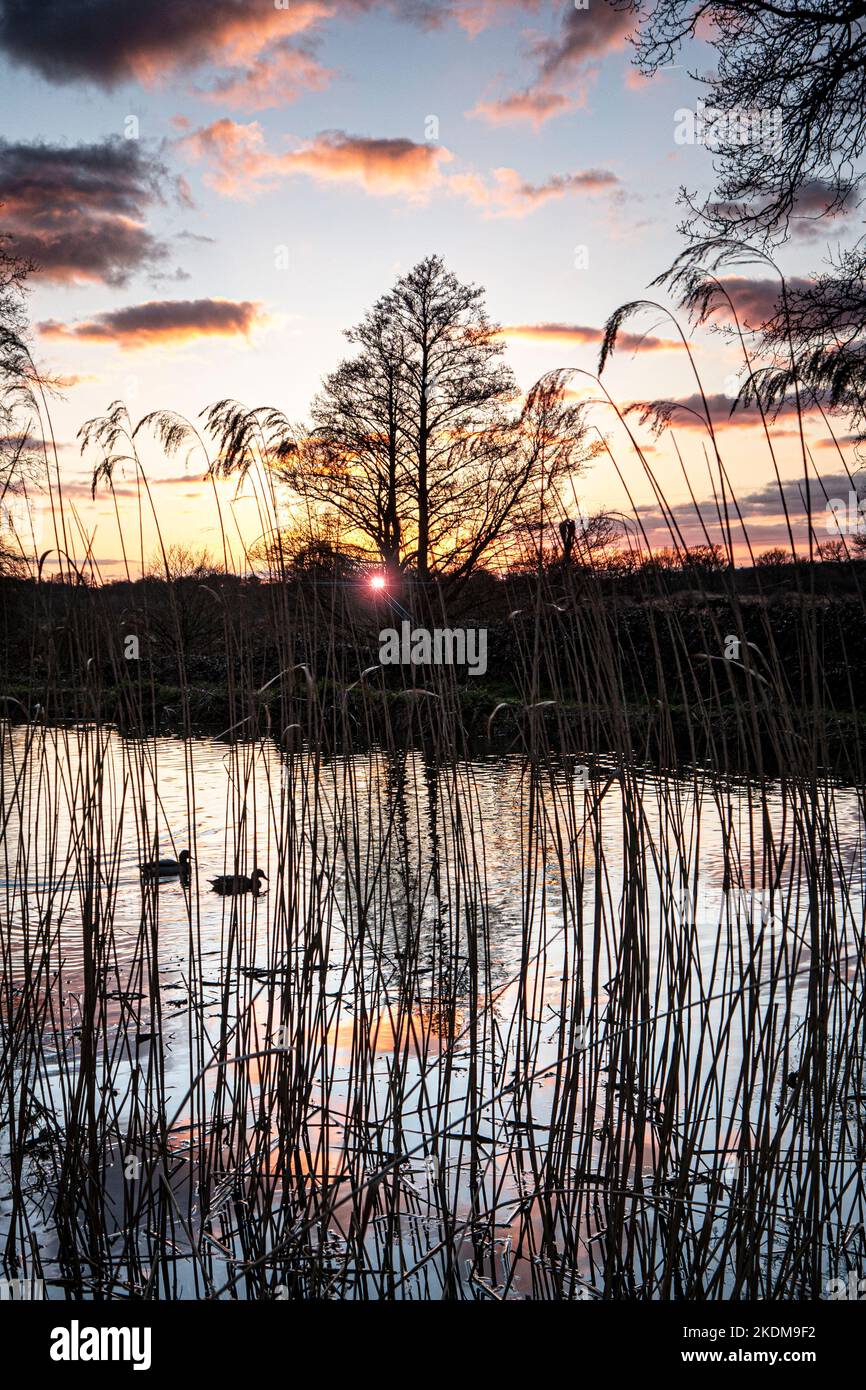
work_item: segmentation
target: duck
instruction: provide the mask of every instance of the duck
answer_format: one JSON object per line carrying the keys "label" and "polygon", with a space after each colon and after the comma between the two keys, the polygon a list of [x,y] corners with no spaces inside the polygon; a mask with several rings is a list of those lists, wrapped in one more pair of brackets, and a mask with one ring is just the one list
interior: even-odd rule
{"label": "duck", "polygon": [[250,892],[257,896],[261,891],[261,881],[268,878],[261,869],[255,867],[251,875],[223,875],[209,881],[213,891],[222,896],[233,896]]}
{"label": "duck", "polygon": [[163,858],[144,862],[140,866],[141,876],[146,879],[159,879],[179,876],[183,879],[189,875],[191,858],[189,850],[185,849],[180,852],[178,859]]}

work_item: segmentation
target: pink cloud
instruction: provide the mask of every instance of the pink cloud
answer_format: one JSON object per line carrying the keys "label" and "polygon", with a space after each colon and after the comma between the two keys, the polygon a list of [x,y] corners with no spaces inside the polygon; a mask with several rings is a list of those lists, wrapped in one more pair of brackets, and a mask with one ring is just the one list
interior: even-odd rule
{"label": "pink cloud", "polygon": [[377,196],[407,196],[414,200],[425,199],[436,190],[463,198],[492,218],[525,216],[549,201],[576,194],[595,195],[622,191],[619,178],[608,169],[594,169],[553,175],[537,185],[526,180],[514,169],[502,166],[486,176],[473,171],[446,173],[443,168],[454,160],[449,150],[431,143],[417,143],[408,139],[353,136],[341,131],[324,131],[295,149],[275,154],[268,149],[259,122],[241,123],[225,117],[211,125],[182,135],[177,144],[190,159],[205,166],[204,181],[226,197],[249,198],[273,188],[283,179],[302,174],[320,183],[352,183]]}
{"label": "pink cloud", "polygon": [[[777,277],[756,279],[737,276],[721,278],[720,283],[730,297],[741,323],[747,327],[759,327],[773,317],[780,309],[781,283]],[[796,293],[811,288],[813,282],[803,277],[792,277],[787,283],[789,292]],[[720,306],[725,312],[728,306],[720,300]]]}
{"label": "pink cloud", "polygon": [[548,120],[584,104],[585,98],[574,100],[559,92],[527,89],[502,98],[488,101],[482,100],[467,114],[471,117],[480,117],[495,125],[526,121],[531,122],[537,130]]}
{"label": "pink cloud", "polygon": [[[720,393],[707,393],[705,400],[697,393],[673,401],[674,408],[669,414],[669,423],[674,430],[706,430],[705,413],[707,408],[715,428],[736,429],[763,429],[760,411],[756,405],[742,405],[736,402],[735,397]],[[786,400],[767,414],[774,438],[787,432],[775,422],[789,420],[796,427],[800,416],[818,418],[820,414],[817,404],[800,401],[799,412],[796,400]],[[646,409],[643,402],[635,402],[627,409],[639,414],[645,423],[653,420],[654,412]],[[668,407],[672,402],[663,402],[663,407]],[[663,408],[662,419],[668,413]],[[796,429],[788,433],[797,433]]]}
{"label": "pink cloud", "polygon": [[[624,9],[614,7],[606,0],[592,0],[585,9],[568,8],[556,36],[535,39],[530,51],[537,64],[537,73],[525,88],[495,101],[480,101],[470,114],[495,122],[526,120],[538,127],[544,121],[586,104],[589,84],[596,72],[599,62],[609,54],[624,48],[635,25],[634,16]],[[563,82],[568,82],[567,94],[560,89]]]}
{"label": "pink cloud", "polygon": [[578,193],[591,195],[614,192],[621,186],[618,177],[609,170],[593,169],[574,173],[553,175],[540,184],[532,184],[523,179],[516,170],[506,167],[493,170],[490,180],[474,173],[452,175],[448,181],[449,191],[464,197],[491,217],[519,217],[524,216],[551,200]]}
{"label": "pink cloud", "polygon": [[627,89],[631,91],[641,91],[651,85],[658,80],[658,75],[647,76],[636,68],[630,65],[626,70],[624,80],[624,84]]}
{"label": "pink cloud", "polygon": [[504,13],[512,11],[537,12],[540,0],[452,0],[451,12],[463,29],[473,37],[477,35],[502,17]]}
{"label": "pink cloud", "polygon": [[304,91],[321,91],[327,87],[334,75],[333,71],[321,65],[313,55],[301,49],[282,45],[259,57],[249,68],[233,68],[219,78],[210,88],[200,89],[200,95],[227,108],[254,111],[285,105],[295,101]]}
{"label": "pink cloud", "polygon": [[404,138],[383,138],[354,136],[342,131],[325,131],[291,151],[274,154],[267,149],[260,123],[241,124],[225,117],[207,127],[188,133],[178,143],[190,159],[207,164],[205,182],[226,196],[245,198],[274,187],[280,179],[302,173],[321,183],[355,183],[374,195],[408,194],[414,197],[423,196],[441,180],[440,165],[453,158],[445,148],[428,143],[419,144]]}
{"label": "pink cloud", "polygon": [[[557,322],[543,322],[534,324],[511,325],[502,328],[502,336],[515,340],[522,340],[542,344],[600,344],[603,337],[603,328]],[[664,351],[682,348],[682,341],[664,339],[653,336],[627,333],[619,336],[617,341],[625,350],[642,351]]]}
{"label": "pink cloud", "polygon": [[571,8],[566,10],[559,34],[556,38],[539,40],[534,46],[534,51],[541,64],[541,76],[548,79],[565,75],[573,75],[574,71],[625,47],[629,35],[635,27],[634,15],[624,8],[615,9],[607,0],[593,0],[585,10]]}

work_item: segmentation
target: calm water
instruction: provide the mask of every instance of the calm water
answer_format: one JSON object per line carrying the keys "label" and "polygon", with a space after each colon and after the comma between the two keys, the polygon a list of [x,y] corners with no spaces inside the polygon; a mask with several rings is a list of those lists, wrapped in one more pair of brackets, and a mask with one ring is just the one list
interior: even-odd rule
{"label": "calm water", "polygon": [[[526,1240],[541,1218],[520,1192],[535,1159],[550,1160],[550,1119],[561,1116],[561,1057],[585,1068],[573,1081],[582,1159],[611,1164],[611,1089],[624,1052],[634,1055],[668,1110],[692,1096],[688,1138],[667,1135],[663,1157],[654,1127],[615,1159],[623,1181],[658,1188],[675,1159],[689,1168],[693,1223],[707,1222],[707,1176],[726,1170],[729,1181],[712,1198],[722,1215],[731,1195],[744,1130],[777,1144],[784,1177],[779,1219],[796,1212],[804,1185],[803,1129],[784,1112],[784,1080],[774,1065],[750,1115],[741,1104],[743,1071],[759,1072],[768,1033],[786,1036],[788,1066],[796,1068],[807,1010],[816,898],[833,934],[837,990],[830,1045],[850,1046],[851,1008],[862,990],[863,821],[856,791],[837,787],[825,811],[834,836],[823,853],[821,883],[803,868],[804,813],[776,788],[762,801],[748,788],[638,775],[626,790],[600,758],[586,787],[577,765],[559,762],[533,775],[521,758],[499,757],[439,767],[421,754],[372,752],[319,765],[306,753],[287,761],[274,745],[228,747],[210,740],[135,742],[104,732],[12,730],[3,739],[5,829],[0,891],[8,934],[3,974],[17,992],[37,968],[49,979],[69,1035],[61,1057],[54,1031],[46,1046],[41,1098],[64,1121],[91,946],[81,925],[95,916],[106,994],[98,1077],[116,1096],[109,1185],[120,1191],[136,1072],[159,1056],[164,1111],[180,1158],[213,1095],[213,1072],[195,1105],[188,1094],[228,1028],[242,1052],[272,1046],[287,999],[290,1024],[279,1041],[303,1059],[309,1082],[303,1168],[313,1175],[344,1172],[348,1156],[360,1152],[364,1175],[395,1145],[394,1076],[410,1095],[398,1127],[408,1204],[397,1228],[370,1232],[371,1268],[382,1271],[383,1243],[398,1246],[396,1296],[437,1297],[443,1290],[436,1259],[424,1258],[442,1234],[429,1202],[432,1184],[453,1184],[455,1213],[472,1216],[479,1186],[498,1211],[484,1278],[469,1246],[458,1275],[463,1296],[535,1293],[557,1259]],[[824,1179],[843,1196],[828,1222],[828,1244],[861,1212],[850,1179],[857,1154],[829,1117]],[[577,1296],[595,1296],[604,1230],[588,1208],[575,1220]],[[192,880],[143,891],[137,866],[157,849],[164,856],[189,847],[194,859]],[[224,900],[209,889],[211,877],[256,867],[268,874],[262,895]],[[481,1171],[470,1171],[464,1120],[468,1093],[477,1109]],[[623,1013],[619,992],[636,959],[643,1003]],[[201,1293],[193,1259],[180,1261],[178,1294]],[[50,1220],[33,1215],[48,1268],[56,1245]],[[340,1295],[373,1295],[362,1273]],[[245,1062],[253,1109],[260,1063]],[[411,946],[413,984],[408,1008],[403,964]],[[622,943],[631,933],[640,943],[625,967]],[[563,1171],[578,1185],[581,1168],[565,1154]]]}

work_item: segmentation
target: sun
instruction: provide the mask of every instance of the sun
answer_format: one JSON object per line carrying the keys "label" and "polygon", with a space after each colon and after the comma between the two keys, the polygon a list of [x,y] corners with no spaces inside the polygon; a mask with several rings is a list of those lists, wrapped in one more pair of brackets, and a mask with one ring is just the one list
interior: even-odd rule
{"label": "sun", "polygon": [[373,575],[370,580],[370,585],[373,590],[378,591],[384,590],[386,583],[385,577],[381,575]]}

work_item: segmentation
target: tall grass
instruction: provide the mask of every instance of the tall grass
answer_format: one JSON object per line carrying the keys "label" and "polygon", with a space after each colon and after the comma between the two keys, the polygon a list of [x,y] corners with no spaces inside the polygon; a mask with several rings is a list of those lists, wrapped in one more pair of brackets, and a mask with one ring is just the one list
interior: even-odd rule
{"label": "tall grass", "polygon": [[[860,711],[855,689],[847,710],[828,696],[809,579],[794,597],[801,655],[796,675],[782,661],[769,611],[758,606],[759,643],[731,579],[725,595],[743,656],[727,662],[717,607],[699,586],[686,611],[669,598],[660,572],[643,608],[655,670],[646,670],[648,719],[635,718],[619,605],[580,569],[544,568],[515,592],[513,692],[484,706],[485,747],[465,733],[466,691],[454,669],[431,667],[389,690],[359,662],[377,622],[345,582],[290,586],[272,543],[267,662],[223,588],[205,584],[215,646],[226,659],[228,716],[220,739],[196,743],[185,648],[187,588],[169,582],[161,632],[176,654],[180,743],[161,738],[160,692],[145,662],[126,662],[97,590],[83,587],[25,700],[18,671],[0,735],[3,830],[1,1239],[6,1277],[43,1279],[52,1297],[429,1299],[794,1298],[825,1293],[828,1279],[864,1270],[863,764],[859,742],[848,749],[845,786],[827,770],[831,725]],[[137,860],[190,847],[195,864],[187,887],[139,883]],[[256,863],[268,874],[266,894],[214,901],[207,872],[250,872]],[[272,480],[260,459],[252,468],[265,536],[278,537]],[[70,662],[79,676],[73,719],[51,722],[52,699]],[[35,660],[40,623],[57,624],[41,567],[32,612]],[[72,541],[58,547],[70,583],[96,573],[91,553],[73,562]],[[725,545],[741,525],[719,456]],[[57,536],[71,537],[78,521],[55,495]],[[124,736],[105,718],[109,690]],[[152,501],[140,469],[142,507]]]}

